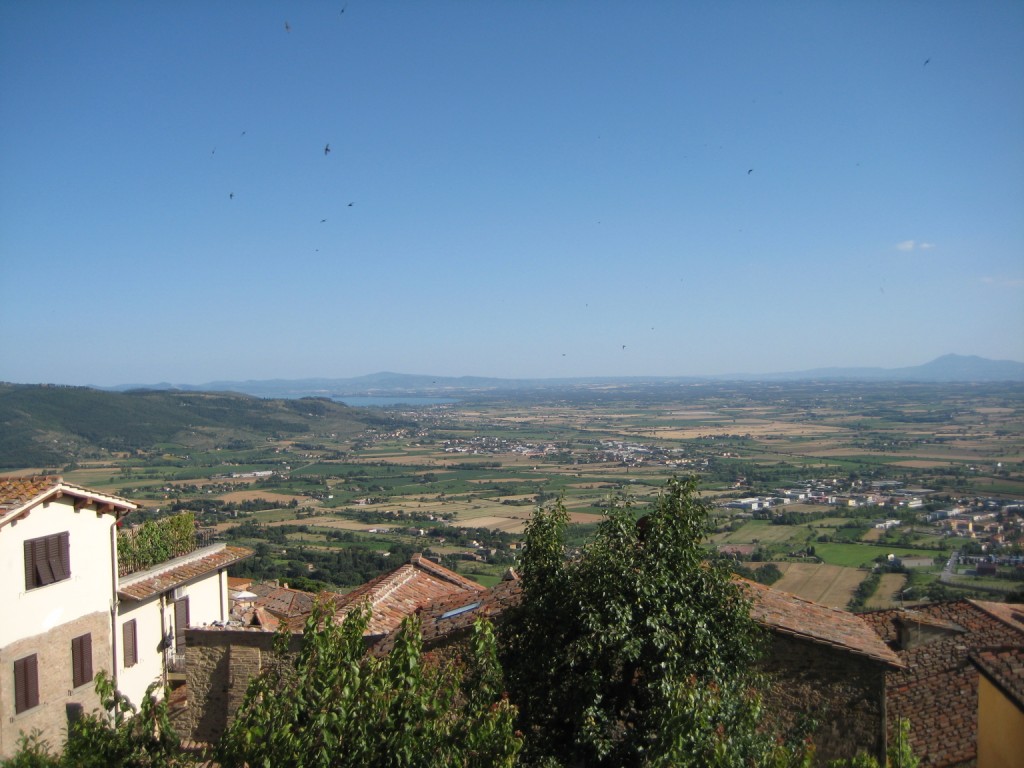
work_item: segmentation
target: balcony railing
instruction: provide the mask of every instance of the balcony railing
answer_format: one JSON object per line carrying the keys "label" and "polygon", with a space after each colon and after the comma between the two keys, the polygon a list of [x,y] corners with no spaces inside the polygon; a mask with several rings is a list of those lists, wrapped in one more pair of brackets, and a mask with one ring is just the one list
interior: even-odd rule
{"label": "balcony railing", "polygon": [[167,672],[173,674],[184,674],[186,671],[186,657],[184,653],[178,653],[171,649],[165,650],[165,664]]}
{"label": "balcony railing", "polygon": [[184,556],[198,549],[213,544],[214,529],[197,529],[191,512],[144,523],[137,527],[118,530],[118,571],[120,577],[148,569],[174,558]]}

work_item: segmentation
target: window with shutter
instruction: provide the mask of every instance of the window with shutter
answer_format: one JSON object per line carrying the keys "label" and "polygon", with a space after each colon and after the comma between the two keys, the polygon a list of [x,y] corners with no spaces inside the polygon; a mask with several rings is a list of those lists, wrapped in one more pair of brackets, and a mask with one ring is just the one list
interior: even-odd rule
{"label": "window with shutter", "polygon": [[72,639],[72,665],[73,687],[78,687],[93,681],[92,656],[91,633],[80,636]]}
{"label": "window with shutter", "polygon": [[69,532],[61,533],[24,541],[26,589],[32,589],[67,579],[71,576],[70,561]]}
{"label": "window with shutter", "polygon": [[123,649],[124,667],[132,667],[138,662],[137,647],[137,630],[136,619],[124,623],[122,628],[123,640]]}
{"label": "window with shutter", "polygon": [[185,630],[190,625],[189,612],[189,597],[184,597],[174,602],[175,616],[175,653],[180,654],[185,654]]}
{"label": "window with shutter", "polygon": [[38,672],[37,656],[34,654],[14,661],[15,685],[15,712],[20,713],[39,705]]}

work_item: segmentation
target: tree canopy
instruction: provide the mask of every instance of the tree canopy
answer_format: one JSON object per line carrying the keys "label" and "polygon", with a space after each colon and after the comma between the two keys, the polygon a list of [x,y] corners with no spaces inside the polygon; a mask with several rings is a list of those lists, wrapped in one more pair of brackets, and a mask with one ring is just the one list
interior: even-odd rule
{"label": "tree canopy", "polygon": [[511,695],[520,708],[527,763],[598,766],[714,766],[769,765],[786,757],[774,738],[761,727],[761,704],[752,667],[762,648],[761,632],[750,617],[748,598],[723,564],[708,561],[701,544],[707,534],[707,508],[697,494],[695,481],[672,480],[643,517],[626,501],[614,502],[590,542],[568,558],[564,542],[569,518],[561,501],[536,513],[526,531],[527,545],[522,565],[523,603],[517,614],[505,623],[504,662]]}

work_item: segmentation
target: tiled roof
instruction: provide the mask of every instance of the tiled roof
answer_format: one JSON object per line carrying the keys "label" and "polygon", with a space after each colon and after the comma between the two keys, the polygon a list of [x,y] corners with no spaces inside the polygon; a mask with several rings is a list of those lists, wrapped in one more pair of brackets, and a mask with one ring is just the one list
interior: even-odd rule
{"label": "tiled roof", "polygon": [[227,581],[229,589],[238,591],[249,590],[249,589],[253,582],[252,577],[244,577],[228,576]]}
{"label": "tiled roof", "polygon": [[369,635],[383,635],[398,627],[404,617],[411,614],[424,605],[452,595],[467,595],[483,593],[484,587],[417,554],[411,558],[410,562],[363,585],[335,600],[339,619],[360,603],[368,601],[373,612],[368,629]]}
{"label": "tiled roof", "polygon": [[748,580],[739,580],[752,599],[751,616],[756,622],[769,630],[817,643],[835,647],[845,651],[893,666],[901,666],[898,657],[858,615],[842,610],[830,607]]}
{"label": "tiled roof", "polygon": [[[895,667],[901,666],[899,659],[857,615],[825,606],[752,582],[740,580],[747,587],[752,600],[751,617],[769,630],[797,637],[812,642],[827,645]],[[508,608],[519,604],[522,598],[521,582],[514,577],[480,593],[449,595],[426,604],[418,611],[421,619],[424,645],[428,646],[467,630],[480,615],[496,618]],[[393,643],[393,636],[379,643],[375,650],[388,650]]]}
{"label": "tiled roof", "polygon": [[25,513],[35,506],[48,500],[66,495],[76,499],[101,505],[109,505],[110,511],[119,515],[137,509],[137,505],[123,498],[102,493],[64,482],[60,476],[27,476],[23,477],[0,477],[0,519]]}
{"label": "tiled roof", "polygon": [[254,554],[253,550],[237,546],[217,545],[213,547],[201,549],[188,555],[170,560],[156,568],[145,571],[120,580],[118,594],[123,599],[130,601],[139,601],[163,593],[249,557]]}
{"label": "tiled roof", "polygon": [[971,654],[971,659],[986,677],[996,685],[1009,698],[1015,703],[1018,708],[1024,711],[1024,648],[988,649]]}
{"label": "tiled roof", "polygon": [[1024,605],[1018,604],[1003,603],[975,600],[970,600],[969,602],[1009,626],[1014,628],[1023,633],[1024,633]]}
{"label": "tiled roof", "polygon": [[249,586],[249,591],[257,595],[255,605],[266,610],[280,618],[293,618],[303,616],[309,613],[312,609],[315,597],[313,593],[272,584],[256,583]]}
{"label": "tiled roof", "polygon": [[[521,603],[521,582],[515,577],[500,582],[491,588],[478,592],[453,594],[433,601],[421,607],[417,612],[421,622],[421,632],[424,648],[429,649],[437,644],[450,642],[470,629],[478,617],[485,616],[492,619],[498,619],[509,608]],[[397,635],[397,628],[372,646],[372,653],[379,655],[385,654],[393,648]]]}
{"label": "tiled roof", "polygon": [[[921,768],[942,768],[973,763],[976,759],[978,671],[969,661],[970,653],[993,647],[1024,647],[1024,629],[1013,617],[1013,613],[1024,613],[1024,606],[965,600],[920,605],[912,610],[887,610],[860,614],[894,650],[906,667],[886,673],[890,737],[900,716],[911,721],[911,747],[922,759]],[[901,626],[912,629],[916,624],[947,631],[930,634],[925,641],[903,649],[899,647]]]}

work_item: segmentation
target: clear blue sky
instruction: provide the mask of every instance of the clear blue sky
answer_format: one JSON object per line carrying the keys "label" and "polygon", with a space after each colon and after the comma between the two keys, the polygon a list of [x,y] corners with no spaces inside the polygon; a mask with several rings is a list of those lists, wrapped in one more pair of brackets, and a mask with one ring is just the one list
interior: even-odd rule
{"label": "clear blue sky", "polygon": [[525,377],[712,374],[801,370],[820,366],[912,366],[949,352],[1024,361],[1024,2],[302,2],[1,2],[0,28],[0,381],[105,384],[348,376],[378,372]]}

